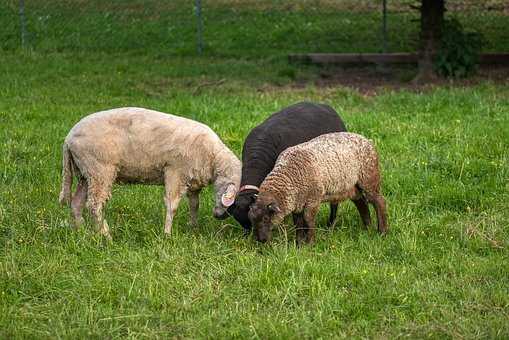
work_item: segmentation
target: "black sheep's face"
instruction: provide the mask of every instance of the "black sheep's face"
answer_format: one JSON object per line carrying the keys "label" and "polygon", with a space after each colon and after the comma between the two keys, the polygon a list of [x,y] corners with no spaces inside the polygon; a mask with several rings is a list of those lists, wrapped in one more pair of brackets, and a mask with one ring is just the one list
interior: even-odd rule
{"label": "black sheep's face", "polygon": [[251,230],[251,222],[248,216],[249,210],[251,206],[255,201],[255,193],[241,192],[237,196],[233,205],[228,209],[228,213],[234,217],[236,221],[238,221],[242,226],[247,233]]}
{"label": "black sheep's face", "polygon": [[264,243],[270,241],[273,225],[274,216],[281,211],[275,202],[263,203],[265,202],[256,202],[251,208],[249,212],[249,218],[252,224],[254,229],[254,233],[257,241]]}

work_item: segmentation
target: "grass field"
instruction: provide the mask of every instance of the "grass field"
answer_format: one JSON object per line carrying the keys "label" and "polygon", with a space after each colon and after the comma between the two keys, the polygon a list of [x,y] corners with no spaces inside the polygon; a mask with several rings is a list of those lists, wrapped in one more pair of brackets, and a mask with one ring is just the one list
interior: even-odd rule
{"label": "grass field", "polygon": [[[287,64],[283,58],[254,58],[255,54],[271,55],[271,50],[247,50],[244,56],[188,56],[156,51],[157,35],[147,40],[148,50],[79,50],[63,40],[48,41],[48,46],[22,52],[12,47],[8,36],[3,36],[0,70],[0,339],[29,338],[325,338],[509,338],[509,85],[484,83],[471,87],[440,86],[423,92],[383,91],[378,96],[365,96],[346,88],[320,88],[310,85],[318,70]],[[181,203],[171,238],[163,236],[164,210],[161,186],[117,186],[105,212],[114,238],[110,244],[95,233],[90,225],[76,232],[70,228],[70,209],[58,206],[61,164],[61,145],[69,129],[83,116],[102,109],[124,106],[141,106],[189,117],[210,125],[238,156],[247,133],[271,113],[302,99],[332,104],[351,130],[372,138],[380,152],[384,191],[388,204],[390,233],[381,238],[374,229],[364,230],[352,203],[341,204],[338,221],[333,229],[326,228],[327,206],[320,212],[316,245],[296,249],[292,224],[280,229],[268,246],[254,243],[232,219],[218,221],[212,218],[213,199],[209,189],[201,197],[200,226],[196,229],[187,224],[187,202]],[[233,50],[243,52],[241,41]]]}
{"label": "grass field", "polygon": [[[193,338],[256,337],[408,337],[501,338],[509,337],[509,258],[508,203],[509,195],[509,87],[485,84],[470,88],[437,88],[426,93],[390,92],[374,97],[365,97],[345,88],[297,88],[267,85],[289,81],[277,73],[284,65],[224,60],[190,59],[162,59],[120,55],[30,54],[4,55],[0,70],[0,140],[2,145],[0,159],[0,338],[25,337],[188,337]],[[211,218],[212,200],[209,190],[201,198],[200,228],[188,227],[186,202],[180,206],[172,238],[164,238],[162,188],[137,186],[116,187],[106,212],[113,234],[113,243],[107,244],[88,227],[76,232],[69,228],[69,210],[56,205],[60,182],[61,144],[70,127],[84,115],[101,109],[126,105],[143,106],[190,117],[209,124],[238,155],[247,132],[273,111],[302,99],[327,102],[339,111],[350,129],[373,138],[381,154],[384,179],[383,188],[389,207],[390,234],[382,239],[374,230],[364,231],[351,202],[341,205],[340,218],[333,231],[325,227],[326,211],[321,212],[316,246],[295,249],[291,225],[278,233],[271,244],[263,247],[242,236],[241,228],[231,220],[220,222]],[[198,87],[219,77],[228,80],[221,85]]]}

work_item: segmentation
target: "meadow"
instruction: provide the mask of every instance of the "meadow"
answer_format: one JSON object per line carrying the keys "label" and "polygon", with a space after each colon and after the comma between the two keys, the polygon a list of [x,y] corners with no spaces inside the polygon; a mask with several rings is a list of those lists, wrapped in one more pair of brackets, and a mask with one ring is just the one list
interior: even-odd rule
{"label": "meadow", "polygon": [[[319,71],[311,66],[289,65],[284,58],[261,57],[172,55],[155,51],[83,51],[65,47],[46,50],[4,50],[1,55],[0,74],[0,338],[284,338],[509,338],[509,85],[485,81],[469,87],[452,84],[421,90],[380,91],[377,96],[367,96],[345,87],[316,87],[312,81]],[[389,218],[389,234],[382,238],[373,227],[365,231],[352,202],[341,204],[338,221],[332,229],[326,226],[328,207],[323,205],[319,218],[316,245],[297,248],[294,244],[294,228],[289,221],[276,232],[271,243],[263,246],[244,236],[242,229],[232,218],[220,222],[212,217],[213,198],[209,188],[201,197],[199,227],[190,227],[186,200],[178,210],[171,238],[163,236],[164,208],[161,186],[115,186],[105,212],[114,240],[108,243],[88,225],[78,231],[70,228],[70,209],[58,205],[61,165],[61,145],[69,129],[84,115],[104,109],[123,106],[140,106],[188,117],[210,125],[239,157],[247,133],[271,113],[302,99],[327,103],[338,111],[350,130],[371,138],[379,151]]]}

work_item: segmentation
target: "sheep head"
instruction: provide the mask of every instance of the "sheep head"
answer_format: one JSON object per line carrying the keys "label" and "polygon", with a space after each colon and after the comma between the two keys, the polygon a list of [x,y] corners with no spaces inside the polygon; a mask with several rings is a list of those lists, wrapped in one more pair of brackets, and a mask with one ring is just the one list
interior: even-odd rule
{"label": "sheep head", "polygon": [[271,240],[271,232],[277,216],[281,213],[281,208],[280,210],[279,204],[273,196],[269,195],[261,195],[251,207],[248,215],[251,222],[254,228],[256,240],[263,243]]}
{"label": "sheep head", "polygon": [[247,235],[251,230],[251,222],[248,216],[249,210],[252,205],[255,202],[258,190],[249,189],[249,190],[240,191],[238,192],[233,205],[228,208],[228,213],[234,217],[242,226]]}
{"label": "sheep head", "polygon": [[226,179],[219,179],[214,183],[215,189],[215,205],[213,210],[213,214],[215,218],[220,219],[224,219],[228,217],[228,213],[227,209],[233,205],[238,188],[238,185]]}

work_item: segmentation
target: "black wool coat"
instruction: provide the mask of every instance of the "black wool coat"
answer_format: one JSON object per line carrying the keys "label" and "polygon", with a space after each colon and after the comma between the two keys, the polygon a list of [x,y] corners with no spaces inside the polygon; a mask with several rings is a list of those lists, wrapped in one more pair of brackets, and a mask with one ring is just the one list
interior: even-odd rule
{"label": "black wool coat", "polygon": [[[243,145],[242,158],[242,168],[241,187],[245,185],[252,185],[259,187],[265,178],[273,168],[280,153],[287,148],[310,140],[322,134],[346,131],[346,127],[337,112],[329,105],[307,102],[299,102],[273,114],[249,133]],[[228,211],[244,228],[247,232],[252,228],[248,216],[249,208],[256,198],[256,190],[249,189],[241,192],[237,196],[234,203]]]}

